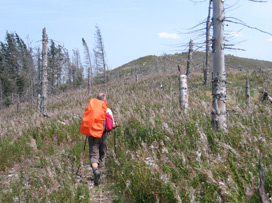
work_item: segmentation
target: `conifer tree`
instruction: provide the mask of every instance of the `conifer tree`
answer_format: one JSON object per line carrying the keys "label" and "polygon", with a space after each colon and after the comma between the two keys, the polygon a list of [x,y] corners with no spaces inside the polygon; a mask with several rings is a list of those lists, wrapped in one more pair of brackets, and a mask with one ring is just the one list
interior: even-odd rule
{"label": "conifer tree", "polygon": [[104,45],[100,28],[97,26],[96,25],[95,40],[95,45],[94,52],[95,58],[96,70],[98,75],[103,74],[104,76],[103,82],[106,86],[107,80],[107,70],[106,57]]}

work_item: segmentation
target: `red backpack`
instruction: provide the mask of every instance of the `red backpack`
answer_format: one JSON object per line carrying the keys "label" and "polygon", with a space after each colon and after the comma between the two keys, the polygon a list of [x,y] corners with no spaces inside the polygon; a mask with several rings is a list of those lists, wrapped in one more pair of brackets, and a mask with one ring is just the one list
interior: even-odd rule
{"label": "red backpack", "polygon": [[112,116],[108,113],[106,113],[105,124],[104,132],[105,130],[109,132],[112,131],[113,127],[113,120]]}

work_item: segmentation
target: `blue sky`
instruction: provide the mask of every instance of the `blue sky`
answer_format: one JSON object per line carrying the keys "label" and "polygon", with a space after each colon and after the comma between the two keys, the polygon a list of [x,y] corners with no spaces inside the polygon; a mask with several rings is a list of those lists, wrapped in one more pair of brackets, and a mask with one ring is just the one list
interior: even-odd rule
{"label": "blue sky", "polygon": [[[205,20],[207,13],[208,0],[91,0],[0,0],[0,41],[4,41],[6,31],[11,32],[15,32],[27,43],[34,47],[41,46],[42,29],[46,27],[49,38],[54,40],[64,46],[70,51],[77,48],[81,53],[81,59],[84,64],[84,59],[83,48],[81,39],[84,38],[87,42],[91,50],[94,45],[94,38],[95,26],[98,25],[101,30],[106,52],[107,63],[110,69],[115,68],[140,57],[148,55],[160,55],[187,51],[183,45],[189,43],[189,39],[193,39],[196,43],[204,41],[204,36],[197,34],[182,34],[190,28]],[[229,45],[238,43],[235,47],[245,49],[247,51],[228,50],[224,53],[250,58],[272,61],[272,36],[228,22],[225,28]],[[268,3],[253,3],[246,0],[225,0],[226,13],[226,17],[234,17],[243,21],[249,25],[272,33],[272,1],[268,0]]]}

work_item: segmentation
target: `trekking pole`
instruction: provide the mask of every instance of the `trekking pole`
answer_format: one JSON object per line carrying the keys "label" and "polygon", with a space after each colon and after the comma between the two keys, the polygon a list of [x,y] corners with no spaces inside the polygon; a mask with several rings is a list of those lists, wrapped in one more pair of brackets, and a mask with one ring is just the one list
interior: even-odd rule
{"label": "trekking pole", "polygon": [[117,142],[116,144],[116,127],[114,130],[114,151],[116,155]]}
{"label": "trekking pole", "polygon": [[83,152],[85,152],[85,150],[87,139],[87,135],[86,137],[84,147]]}

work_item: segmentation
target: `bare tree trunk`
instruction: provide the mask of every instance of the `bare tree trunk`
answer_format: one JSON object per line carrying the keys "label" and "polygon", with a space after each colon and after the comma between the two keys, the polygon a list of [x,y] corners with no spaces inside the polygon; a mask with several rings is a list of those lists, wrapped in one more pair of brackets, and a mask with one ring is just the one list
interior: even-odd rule
{"label": "bare tree trunk", "polygon": [[102,70],[98,70],[100,74],[100,71],[104,74],[104,86],[106,93],[107,91],[107,72],[108,70],[106,62],[106,55],[103,41],[101,32],[98,26],[96,26],[96,36],[95,34],[96,39],[96,43],[95,54],[97,67],[95,68],[99,69],[101,68]]}
{"label": "bare tree trunk", "polygon": [[209,54],[210,48],[209,50],[210,44],[210,29],[211,25],[210,20],[211,10],[212,0],[209,0],[209,4],[208,15],[206,23],[206,51],[205,58],[204,75],[204,84],[207,85],[208,85],[209,81],[208,74],[209,76]]}
{"label": "bare tree trunk", "polygon": [[250,91],[249,78],[247,74],[246,81],[246,95],[245,93],[246,100],[245,104],[246,102],[246,106],[249,106],[250,104]]}
{"label": "bare tree trunk", "polygon": [[187,80],[187,76],[185,75],[180,75],[179,78],[179,91],[180,101],[179,99],[180,103],[180,109],[184,109],[186,111],[188,107],[188,93]]}
{"label": "bare tree trunk", "polygon": [[37,101],[37,111],[39,112],[40,111],[41,101],[41,96],[42,95],[38,94]]}
{"label": "bare tree trunk", "polygon": [[191,77],[192,67],[191,68],[192,64],[192,60],[193,48],[193,40],[190,40],[189,45],[189,49],[187,63],[187,73],[186,71],[187,78],[190,78]]}
{"label": "bare tree trunk", "polygon": [[47,116],[47,95],[48,83],[47,72],[48,48],[48,37],[46,33],[46,28],[44,28],[43,31],[43,38],[42,43],[43,41],[42,54],[42,80],[41,95],[41,99],[40,112],[45,116]]}
{"label": "bare tree trunk", "polygon": [[225,17],[224,10],[224,1],[218,0],[213,0],[213,42],[212,46],[213,56],[213,63],[212,86],[212,93],[213,97],[212,110],[212,127],[215,129],[227,129],[226,104],[226,76],[224,56],[224,21]]}
{"label": "bare tree trunk", "polygon": [[40,54],[41,56],[40,49],[39,47],[37,52],[39,53],[37,53],[38,57],[37,63],[37,67],[38,71],[37,69],[38,73],[38,83],[41,83],[42,78],[41,80],[42,75],[41,77],[42,70],[41,65],[41,61]]}
{"label": "bare tree trunk", "polygon": [[134,67],[134,72],[136,84],[138,81],[138,75],[136,67]]}
{"label": "bare tree trunk", "polygon": [[262,155],[260,155],[259,160],[259,177],[260,183],[259,181],[259,186],[258,190],[261,203],[264,203],[268,202],[268,198],[265,192],[265,179],[264,172],[262,166]]}
{"label": "bare tree trunk", "polygon": [[90,95],[90,89],[92,85],[92,71],[91,62],[91,58],[88,46],[85,40],[84,39],[83,37],[82,39],[83,45],[85,48],[86,53],[86,57],[88,61],[89,66],[88,67],[88,95]]}
{"label": "bare tree trunk", "polygon": [[17,114],[19,112],[20,106],[20,95],[18,93],[17,98],[17,103],[16,101],[17,105]]}

